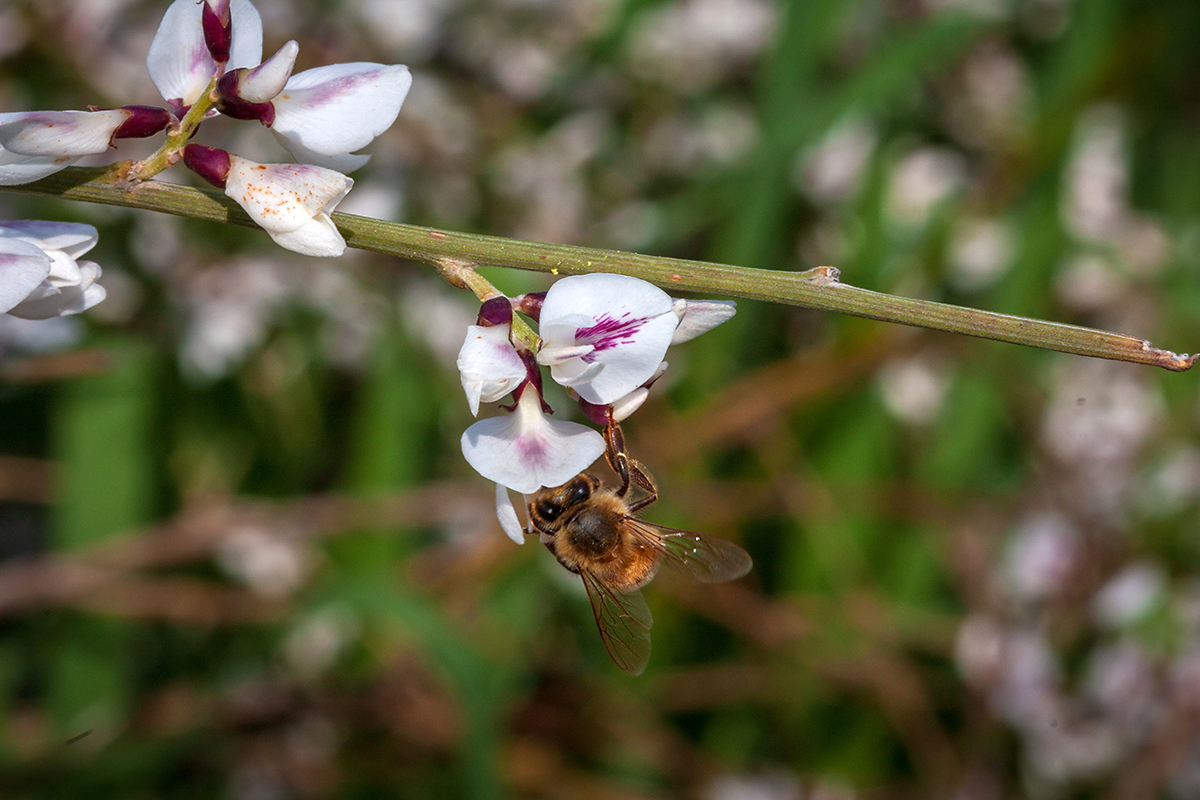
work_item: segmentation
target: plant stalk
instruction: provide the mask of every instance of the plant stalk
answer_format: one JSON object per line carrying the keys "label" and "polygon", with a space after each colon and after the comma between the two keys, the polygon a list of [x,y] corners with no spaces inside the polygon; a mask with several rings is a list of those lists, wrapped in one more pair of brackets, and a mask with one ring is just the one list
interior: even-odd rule
{"label": "plant stalk", "polygon": [[[448,231],[337,213],[332,218],[351,247],[422,261],[443,270],[450,263],[461,273],[458,278],[481,297],[493,288],[462,276],[477,266],[490,266],[546,272],[557,275],[609,272],[639,277],[673,292],[684,291],[781,303],[1074,354],[1156,366],[1173,371],[1187,371],[1199,356],[1158,349],[1146,340],[1116,333],[875,292],[841,283],[836,268],[821,267],[803,273],[745,268],[703,262]],[[115,184],[120,166],[97,169],[71,168],[37,182],[3,189],[143,209],[250,227],[255,224],[233,201],[217,191],[146,181],[125,192]]]}

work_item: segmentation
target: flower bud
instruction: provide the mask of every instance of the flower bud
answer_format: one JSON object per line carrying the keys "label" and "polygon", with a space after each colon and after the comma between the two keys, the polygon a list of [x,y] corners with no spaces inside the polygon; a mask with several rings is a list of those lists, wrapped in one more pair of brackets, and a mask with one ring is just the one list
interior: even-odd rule
{"label": "flower bud", "polygon": [[183,149],[183,160],[186,165],[200,176],[210,183],[224,190],[231,166],[231,157],[228,152],[217,148],[196,144],[188,144]]}
{"label": "flower bud", "polygon": [[508,298],[503,296],[497,296],[483,302],[479,312],[477,324],[481,326],[496,326],[512,323],[512,305]]}
{"label": "flower bud", "polygon": [[201,21],[205,44],[215,63],[222,66],[229,61],[232,39],[232,30],[229,0],[208,0],[204,4],[201,14]]}

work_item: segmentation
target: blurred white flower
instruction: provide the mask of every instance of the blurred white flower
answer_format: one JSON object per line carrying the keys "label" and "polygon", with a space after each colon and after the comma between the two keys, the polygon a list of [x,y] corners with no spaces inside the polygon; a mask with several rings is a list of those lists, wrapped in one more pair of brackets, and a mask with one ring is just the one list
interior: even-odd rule
{"label": "blurred white flower", "polygon": [[1166,576],[1161,566],[1147,562],[1139,562],[1126,567],[1116,574],[1097,592],[1092,601],[1092,613],[1097,622],[1110,627],[1119,627],[1135,623],[1145,617],[1161,599],[1166,587]]}
{"label": "blurred white flower", "polygon": [[966,160],[959,152],[943,147],[926,146],[913,151],[893,166],[885,207],[888,218],[899,227],[914,229],[924,226],[936,207],[965,185],[967,178]]}
{"label": "blurred white flower", "polygon": [[889,362],[880,369],[877,380],[884,407],[895,417],[906,424],[917,426],[929,424],[938,417],[951,382],[951,377],[946,367],[927,358],[918,356]]}
{"label": "blurred white flower", "polygon": [[1008,588],[1015,598],[1025,601],[1035,601],[1047,599],[1061,592],[1066,588],[1082,554],[1082,541],[1078,532],[1068,519],[1060,514],[1045,513],[1032,516],[1021,524],[1007,543],[1005,558],[1005,570]]}
{"label": "blurred white flower", "polygon": [[697,93],[710,87],[756,54],[766,45],[774,31],[779,11],[776,6],[763,0],[677,0],[644,10],[633,19],[628,40],[628,58],[635,73],[645,79],[657,81],[685,94]]}
{"label": "blurred white flower", "polygon": [[1081,116],[1076,128],[1072,153],[1065,171],[1062,212],[1066,228],[1083,241],[1105,242],[1121,228],[1128,212],[1128,191],[1129,175],[1124,113],[1117,107],[1110,104],[1091,108]]}
{"label": "blurred white flower", "polygon": [[1012,225],[999,219],[983,219],[975,218],[964,220],[956,224],[947,247],[950,268],[949,281],[955,289],[965,292],[981,291],[993,285],[1008,272],[1016,256],[1016,235]]}
{"label": "blurred white flower", "polygon": [[858,193],[865,171],[878,140],[877,132],[869,120],[860,116],[849,116],[835,125],[816,146],[802,153],[793,170],[793,184],[815,202],[832,205],[849,201]]}
{"label": "blurred white flower", "polygon": [[311,571],[312,561],[311,554],[298,543],[283,536],[253,527],[244,527],[229,534],[220,544],[216,554],[216,562],[224,572],[265,597],[276,598],[287,596],[302,586]]}

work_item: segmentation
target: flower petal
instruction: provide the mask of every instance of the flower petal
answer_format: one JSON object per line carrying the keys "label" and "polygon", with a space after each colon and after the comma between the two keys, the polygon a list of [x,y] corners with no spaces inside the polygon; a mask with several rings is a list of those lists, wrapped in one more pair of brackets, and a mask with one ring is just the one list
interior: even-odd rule
{"label": "flower petal", "polygon": [[[193,0],[175,0],[166,12],[151,44],[147,60],[147,66],[152,80],[164,99],[186,106],[194,105],[216,73],[217,67],[205,43],[201,18],[203,5]],[[232,38],[228,69],[257,66],[261,60],[262,50],[262,18],[249,0],[232,0],[230,7]]]}
{"label": "flower petal", "polygon": [[51,267],[51,259],[35,246],[19,240],[0,238],[0,312],[7,312],[26,299],[49,275]]}
{"label": "flower petal", "polygon": [[94,226],[86,224],[54,221],[32,220],[0,222],[0,238],[14,238],[31,243],[45,251],[59,251],[72,258],[77,258],[92,249],[98,241],[98,231]]}
{"label": "flower petal", "polygon": [[480,402],[494,402],[516,388],[526,377],[526,366],[509,340],[511,324],[491,326],[470,325],[457,361],[461,381],[473,416],[477,416]]}
{"label": "flower petal", "polygon": [[360,154],[350,154],[324,155],[308,149],[296,142],[286,138],[272,130],[278,143],[288,151],[296,162],[319,166],[346,174],[354,171],[366,165],[370,159],[370,155]]}
{"label": "flower petal", "polygon": [[523,390],[514,413],[475,422],[463,434],[461,444],[464,456],[470,465],[485,477],[524,494],[529,494],[544,486],[558,486],[589,467],[604,451],[606,445],[599,433],[583,425],[549,419],[543,415],[538,392],[528,386]]}
{"label": "flower petal", "polygon": [[100,154],[108,150],[117,129],[131,116],[132,112],[122,109],[110,109],[102,111],[37,111],[0,114],[0,147],[11,153],[22,156],[58,158]]}
{"label": "flower petal", "polygon": [[328,216],[353,185],[353,180],[340,173],[311,165],[289,164],[259,164],[230,154],[230,167],[225,186],[225,193],[241,205],[253,219],[283,247],[306,255],[323,256],[338,256],[344,251],[345,242]]}
{"label": "flower petal", "polygon": [[12,316],[34,320],[81,313],[102,301],[106,296],[106,290],[95,281],[101,276],[100,267],[93,262],[81,262],[76,266],[72,261],[70,271],[74,276],[74,280],[56,279],[52,276],[42,284],[45,290],[36,292],[8,312]]}
{"label": "flower petal", "polygon": [[330,218],[324,214],[319,214],[295,230],[281,233],[267,231],[273,240],[283,248],[301,254],[316,257],[340,257],[345,251],[345,241]]}
{"label": "flower petal", "polygon": [[[662,360],[678,322],[671,298],[659,288],[639,279],[613,274],[593,274],[566,278],[555,283],[547,293],[540,315],[540,330],[547,353],[544,363],[556,361],[573,347],[590,344],[595,351],[551,367],[554,380],[571,386],[583,399],[595,404],[609,404],[633,391],[648,380]],[[603,368],[582,378],[584,365],[600,364]]]}
{"label": "flower petal", "polygon": [[496,509],[497,517],[504,532],[514,541],[518,544],[525,544],[525,530],[520,521],[518,515],[509,495],[509,490],[501,484],[496,483]]}
{"label": "flower petal", "polygon": [[238,97],[250,103],[263,103],[271,101],[283,90],[290,76],[298,54],[298,43],[291,39],[265,62],[243,73],[239,73],[238,90]]}
{"label": "flower petal", "polygon": [[679,323],[674,333],[671,344],[678,344],[689,340],[716,327],[734,316],[736,312],[736,304],[732,301],[696,300],[674,299],[674,308],[679,319]]}
{"label": "flower petal", "polygon": [[393,123],[411,84],[411,75],[405,66],[368,63],[332,64],[293,75],[284,90],[273,102],[276,112],[272,130],[309,150],[326,156],[351,153],[367,145]]}
{"label": "flower petal", "polygon": [[34,182],[64,169],[78,161],[77,157],[30,157],[13,154],[0,147],[0,186],[14,186]]}

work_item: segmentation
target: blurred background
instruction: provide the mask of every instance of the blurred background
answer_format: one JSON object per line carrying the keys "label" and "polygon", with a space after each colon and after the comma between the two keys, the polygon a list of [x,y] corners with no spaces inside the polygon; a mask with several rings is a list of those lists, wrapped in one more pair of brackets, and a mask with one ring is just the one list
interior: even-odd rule
{"label": "blurred background", "polygon": [[[98,226],[107,300],[84,316],[35,323],[0,316],[0,795],[16,798],[690,797],[717,800],[896,798],[1192,798],[1200,796],[1200,403],[1194,377],[745,301],[725,326],[671,352],[671,371],[625,428],[632,450],[658,478],[663,495],[648,519],[732,539],[754,555],[756,569],[740,582],[701,589],[663,575],[645,592],[656,620],[650,669],[633,679],[609,663],[580,585],[540,546],[515,547],[494,522],[491,486],[463,462],[457,440],[471,420],[453,362],[477,304],[438,281],[430,268],[352,251],[335,261],[286,254],[260,233],[154,214],[1,193],[0,219],[70,219]],[[258,0],[268,54],[293,37],[301,43],[298,70],[345,60],[409,64],[412,93],[341,210],[446,228],[792,270],[835,264],[848,284],[1117,330],[1177,351],[1200,350],[1200,12],[1194,0],[376,0]],[[166,3],[131,0],[0,2],[0,110],[159,103],[143,60]],[[259,125],[214,120],[197,139],[261,161],[287,159]],[[487,271],[507,293],[547,288],[548,276]]]}

